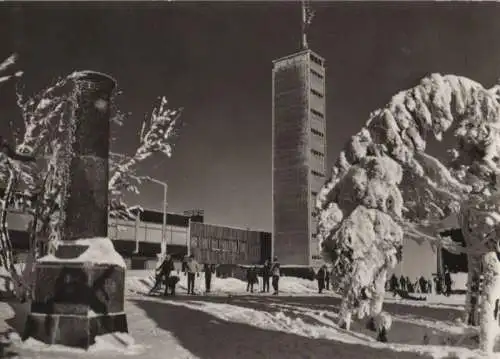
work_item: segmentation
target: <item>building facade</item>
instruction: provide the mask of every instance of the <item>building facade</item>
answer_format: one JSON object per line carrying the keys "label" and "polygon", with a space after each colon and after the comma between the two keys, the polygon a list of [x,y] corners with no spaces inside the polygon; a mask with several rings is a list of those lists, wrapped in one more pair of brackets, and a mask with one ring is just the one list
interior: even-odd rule
{"label": "building facade", "polygon": [[[254,264],[261,263],[270,257],[271,249],[271,234],[267,232],[256,231],[209,224],[205,224],[203,215],[190,213],[183,214],[167,213],[165,230],[166,250],[177,260],[183,260],[185,256],[192,253],[198,261],[203,263],[220,264]],[[163,224],[163,212],[148,210],[142,210],[136,220],[109,217],[108,222],[108,236],[112,241],[118,253],[123,256],[129,269],[153,269],[157,263],[157,256],[161,251]],[[13,209],[8,214],[7,219],[10,237],[14,250],[19,261],[23,261],[25,256],[29,249],[29,230],[32,217],[21,208]]]}
{"label": "building facade", "polygon": [[216,264],[261,264],[267,259],[271,258],[271,237],[270,233],[245,229],[226,227],[202,223],[191,222],[190,227],[190,245],[189,252],[194,255],[197,260],[202,263]]}
{"label": "building facade", "polygon": [[274,61],[272,75],[273,90],[272,143],[272,174],[273,252],[283,264],[313,265],[320,260],[319,244],[315,235],[317,223],[314,210],[317,195],[326,180],[326,147],[325,60],[310,50],[305,50]]}

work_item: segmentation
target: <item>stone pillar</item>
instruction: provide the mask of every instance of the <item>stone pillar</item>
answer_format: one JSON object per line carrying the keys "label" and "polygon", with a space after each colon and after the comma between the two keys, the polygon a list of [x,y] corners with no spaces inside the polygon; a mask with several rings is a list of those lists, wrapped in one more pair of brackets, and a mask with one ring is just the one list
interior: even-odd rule
{"label": "stone pillar", "polygon": [[72,154],[63,158],[57,166],[65,171],[66,185],[61,208],[63,220],[61,240],[54,255],[48,255],[39,259],[36,265],[36,278],[31,309],[27,319],[24,338],[32,337],[49,344],[58,344],[88,348],[94,341],[96,336],[113,332],[128,332],[124,304],[125,263],[107,236],[108,224],[108,173],[110,100],[115,84],[113,79],[103,74],[87,71],[78,73],[72,76],[74,106],[69,125],[69,145]]}

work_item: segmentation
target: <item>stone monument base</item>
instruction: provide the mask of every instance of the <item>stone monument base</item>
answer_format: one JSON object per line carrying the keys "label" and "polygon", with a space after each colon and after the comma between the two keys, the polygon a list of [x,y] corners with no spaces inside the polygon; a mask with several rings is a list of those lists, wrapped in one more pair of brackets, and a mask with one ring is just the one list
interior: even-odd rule
{"label": "stone monument base", "polygon": [[56,315],[52,314],[30,313],[27,318],[25,334],[23,332],[23,340],[30,337],[47,344],[58,344],[66,346],[88,349],[91,345],[95,343],[95,338],[101,335],[116,332],[128,332],[126,314],[124,313],[105,315],[99,315],[91,316],[62,314]]}
{"label": "stone monument base", "polygon": [[41,258],[37,261],[35,271],[36,283],[30,310],[23,335],[23,340],[31,337],[48,344],[59,344],[67,346],[80,347],[86,349],[95,342],[95,337],[101,335],[114,332],[128,332],[126,315],[124,311],[125,269],[125,264],[123,260],[115,250],[111,241],[107,238],[94,238],[75,241],[64,242],[58,246],[55,255],[49,255]]}

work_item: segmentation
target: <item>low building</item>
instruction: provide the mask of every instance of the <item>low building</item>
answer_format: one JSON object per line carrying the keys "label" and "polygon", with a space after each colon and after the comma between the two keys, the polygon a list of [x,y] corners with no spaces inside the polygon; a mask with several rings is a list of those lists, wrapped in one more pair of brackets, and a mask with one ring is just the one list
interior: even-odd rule
{"label": "low building", "polygon": [[[222,264],[253,264],[262,263],[271,256],[271,234],[267,232],[249,230],[203,223],[204,217],[202,211],[191,211],[184,214],[167,213],[165,229],[163,226],[163,212],[146,209],[140,212],[136,220],[123,219],[110,217],[108,221],[108,236],[112,241],[116,249],[124,258],[129,269],[153,269],[157,261],[157,255],[161,252],[162,236],[163,229],[167,251],[177,260],[183,260],[185,256],[192,253],[198,261],[203,263]],[[21,262],[29,249],[29,228],[33,217],[18,207],[9,211],[7,219],[9,232],[16,256]]]}
{"label": "low building", "polygon": [[227,227],[203,223],[190,222],[190,254],[193,254],[197,260],[202,263],[233,264],[261,264],[267,259],[271,258],[271,234],[267,232],[257,231],[246,229]]}

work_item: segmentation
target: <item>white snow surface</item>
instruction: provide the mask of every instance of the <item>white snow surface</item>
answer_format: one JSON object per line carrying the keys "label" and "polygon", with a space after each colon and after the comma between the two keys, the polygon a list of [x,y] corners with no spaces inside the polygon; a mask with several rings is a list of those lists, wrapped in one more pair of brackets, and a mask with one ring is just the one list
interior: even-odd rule
{"label": "white snow surface", "polygon": [[[169,359],[200,359],[182,347],[172,333],[162,329],[137,306],[126,300],[125,309],[127,314],[129,333],[112,333],[96,337],[95,343],[87,350],[59,345],[49,345],[30,338],[23,342],[18,334],[7,330],[2,342],[12,343],[23,359],[47,359],[92,358],[101,359],[129,357],[135,357],[143,359],[164,359],[167,352]],[[0,302],[0,329],[4,332],[6,325],[4,320],[14,316],[13,310],[4,302]]]}
{"label": "white snow surface", "polygon": [[[317,295],[318,291],[317,282],[305,279],[282,276],[279,283],[280,294],[290,296],[302,296]],[[139,294],[148,292],[154,283],[154,274],[152,270],[127,270],[126,291],[131,294]],[[211,295],[226,295],[231,294],[235,295],[248,294],[246,291],[247,282],[234,278],[219,278],[213,275],[211,285]],[[173,272],[172,275],[178,275],[180,280],[176,288],[181,293],[187,289],[187,277],[182,273]],[[204,284],[204,275],[202,272],[199,278],[196,278],[195,285],[195,291],[201,293],[205,291]],[[262,280],[259,276],[259,284],[253,288],[257,295],[262,285]],[[335,295],[332,291],[327,295]]]}
{"label": "white snow surface", "polygon": [[[500,353],[490,354],[486,356],[478,351],[460,347],[434,345],[379,343],[369,336],[355,331],[348,332],[338,327],[336,313],[332,312],[333,306],[326,306],[319,309],[293,303],[276,302],[269,296],[268,306],[277,309],[269,312],[237,305],[237,301],[233,303],[213,303],[198,300],[194,297],[181,300],[170,300],[166,298],[145,297],[137,294],[151,288],[144,283],[152,284],[151,271],[129,271],[127,277],[128,298],[150,301],[171,306],[179,306],[206,313],[224,322],[245,324],[267,330],[289,333],[309,338],[331,340],[335,342],[349,343],[372,348],[384,348],[399,352],[411,352],[428,355],[434,358],[445,358],[449,357],[466,359],[493,358],[500,358]],[[21,343],[18,336],[11,334],[9,340],[19,348],[23,358],[57,359],[84,358],[88,357],[99,358],[117,358],[128,356],[150,359],[164,358],[167,352],[170,359],[197,359],[197,357],[182,346],[173,333],[160,328],[153,319],[148,317],[145,312],[132,301],[126,300],[126,310],[131,335],[115,333],[99,337],[88,352],[56,345],[47,345],[31,339]],[[392,323],[400,322],[413,324],[457,335],[467,333],[467,328],[458,323],[444,322],[404,315],[392,315]],[[281,295],[316,296],[316,282],[290,277],[281,277],[280,284],[283,290]],[[222,279],[214,277],[214,286],[215,294],[246,294],[246,283],[233,278]],[[428,302],[412,302],[418,305],[445,308],[454,302],[464,302],[464,296],[454,297],[428,296]],[[14,314],[7,304],[0,302],[0,319],[7,319]],[[181,274],[179,293],[183,295],[186,279]],[[200,284],[204,282],[201,277],[195,281],[199,284],[198,290],[202,290]],[[387,301],[394,301],[411,304],[402,300],[388,298]],[[301,317],[293,316],[297,312]],[[6,326],[4,320],[0,326]]]}
{"label": "white snow surface", "polygon": [[40,262],[61,262],[59,261],[78,263],[104,264],[115,265],[126,269],[126,264],[124,260],[121,256],[115,249],[110,239],[106,237],[95,237],[93,238],[81,239],[73,241],[66,241],[63,243],[70,245],[74,245],[89,246],[79,257],[68,259],[60,259],[50,254],[43,257],[38,260]]}

